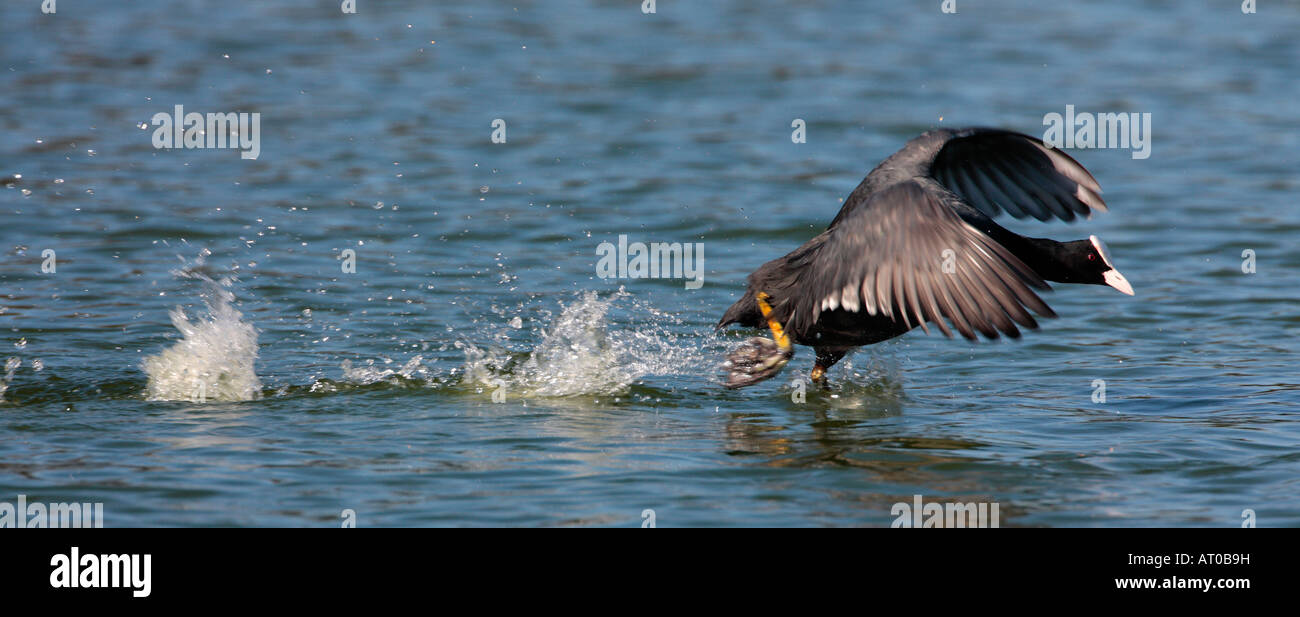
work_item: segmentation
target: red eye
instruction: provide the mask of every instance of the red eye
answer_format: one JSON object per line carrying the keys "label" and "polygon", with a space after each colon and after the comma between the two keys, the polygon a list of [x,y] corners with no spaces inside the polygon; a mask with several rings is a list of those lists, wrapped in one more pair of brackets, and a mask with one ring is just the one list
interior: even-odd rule
{"label": "red eye", "polygon": [[1088,254],[1087,258],[1088,258],[1089,261],[1095,261],[1096,257],[1096,255],[1094,254]]}

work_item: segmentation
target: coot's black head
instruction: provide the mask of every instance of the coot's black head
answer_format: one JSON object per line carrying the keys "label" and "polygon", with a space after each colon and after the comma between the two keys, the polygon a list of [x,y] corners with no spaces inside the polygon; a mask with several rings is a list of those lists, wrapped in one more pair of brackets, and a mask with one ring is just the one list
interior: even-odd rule
{"label": "coot's black head", "polygon": [[1063,264],[1068,272],[1069,282],[1102,285],[1108,285],[1130,296],[1134,295],[1134,290],[1128,281],[1113,265],[1110,254],[1105,244],[1097,236],[1091,235],[1088,240],[1071,243],[1071,249],[1064,257]]}

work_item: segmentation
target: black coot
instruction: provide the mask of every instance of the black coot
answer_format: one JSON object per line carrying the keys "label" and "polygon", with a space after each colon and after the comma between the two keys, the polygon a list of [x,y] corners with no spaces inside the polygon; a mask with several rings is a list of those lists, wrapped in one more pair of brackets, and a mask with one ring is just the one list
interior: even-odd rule
{"label": "black coot", "polygon": [[933,130],[917,137],[876,167],[852,192],[828,229],[787,255],[764,264],[748,277],[748,291],[721,317],[718,328],[734,323],[772,329],[773,339],[751,338],[728,356],[726,387],[739,388],[775,376],[793,356],[793,343],[813,347],[817,355],[811,378],[822,382],[826,370],[854,348],[898,336],[918,326],[929,332],[927,321],[949,337],[954,329],[968,339],[1020,336],[1017,327],[1037,328],[1030,310],[1042,317],[1056,316],[1034,291],[1051,289],[1045,281],[1106,285],[1133,296],[1131,285],[1113,266],[1104,244],[1096,237],[1068,242],[1019,236],[992,221],[1002,210],[1017,218],[1073,220],[1105,208],[1096,179],[1070,156],[1030,136],[998,129]]}

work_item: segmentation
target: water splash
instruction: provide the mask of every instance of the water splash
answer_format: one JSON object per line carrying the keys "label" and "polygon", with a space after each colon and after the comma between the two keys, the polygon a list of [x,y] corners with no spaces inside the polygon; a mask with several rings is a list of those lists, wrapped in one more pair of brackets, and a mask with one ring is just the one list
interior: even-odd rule
{"label": "water splash", "polygon": [[709,372],[713,361],[701,350],[694,336],[683,342],[664,322],[673,318],[649,307],[637,306],[635,313],[652,315],[654,323],[624,327],[610,327],[608,313],[614,304],[630,295],[621,291],[602,301],[593,290],[564,307],[562,312],[541,334],[541,341],[528,353],[511,353],[499,347],[483,349],[465,341],[455,344],[465,352],[462,384],[499,390],[511,397],[553,397],[618,394],[645,377],[653,375],[674,375]]}
{"label": "water splash", "polygon": [[374,360],[368,360],[365,365],[354,367],[351,360],[343,360],[342,367],[343,379],[349,383],[366,385],[382,381],[394,381],[399,378],[407,380],[423,379],[427,383],[432,383],[429,368],[423,365],[423,356],[415,355],[398,369],[376,368]]}
{"label": "water splash", "polygon": [[[214,280],[194,268],[185,268],[172,273],[178,277],[197,279],[202,283],[201,297],[207,313],[192,322],[179,306],[169,312],[173,324],[182,335],[182,339],[160,353],[145,359],[141,366],[148,376],[147,395],[148,400],[238,401],[260,399],[262,385],[255,371],[255,362],[258,356],[257,331],[251,324],[242,321],[242,314],[233,307],[234,294],[228,289],[233,279]],[[195,265],[201,267],[206,250]]]}
{"label": "water splash", "polygon": [[17,370],[21,365],[21,359],[18,357],[9,357],[5,363],[4,368],[4,375],[0,380],[0,402],[4,402],[4,394],[13,380]]}
{"label": "water splash", "polygon": [[[898,363],[892,356],[881,350],[865,350],[859,352],[855,358],[847,358],[831,370],[829,384],[825,386],[812,386],[806,372],[797,369],[787,381],[791,383],[802,382],[805,386],[806,401],[826,410],[869,410],[878,415],[899,415],[904,397],[904,374]],[[791,385],[785,385],[782,389],[786,392],[791,391]]]}

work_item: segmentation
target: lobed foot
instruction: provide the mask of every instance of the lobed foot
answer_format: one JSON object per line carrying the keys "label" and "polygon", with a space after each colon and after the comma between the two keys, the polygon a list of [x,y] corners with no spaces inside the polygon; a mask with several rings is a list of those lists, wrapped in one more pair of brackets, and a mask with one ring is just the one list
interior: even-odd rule
{"label": "lobed foot", "polygon": [[729,353],[724,367],[727,371],[727,379],[724,386],[732,389],[749,386],[772,377],[779,373],[794,355],[793,347],[783,346],[771,339],[754,337],[749,339]]}

